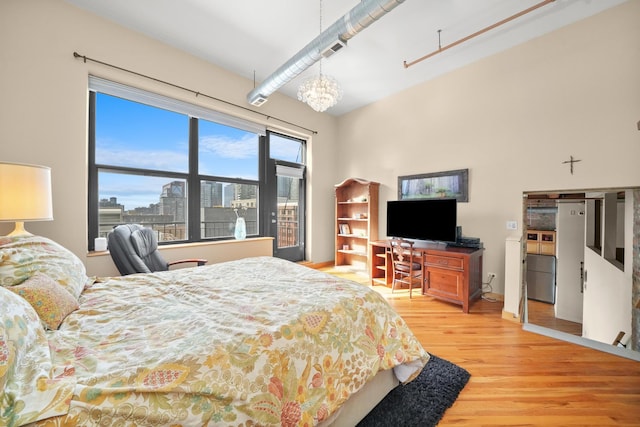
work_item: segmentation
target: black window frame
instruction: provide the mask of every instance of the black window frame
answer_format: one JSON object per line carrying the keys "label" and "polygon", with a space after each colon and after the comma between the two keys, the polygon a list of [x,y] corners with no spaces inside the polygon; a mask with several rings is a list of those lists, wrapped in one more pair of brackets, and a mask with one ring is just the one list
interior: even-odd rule
{"label": "black window frame", "polygon": [[[198,126],[200,118],[189,116],[189,164],[187,173],[162,171],[100,164],[96,163],[96,92],[102,91],[89,89],[88,139],[88,240],[87,245],[89,251],[94,251],[95,237],[105,237],[100,235],[99,210],[99,188],[98,177],[100,172],[126,173],[132,175],[168,177],[184,180],[187,184],[187,195],[186,238],[182,240],[158,242],[162,245],[180,244],[207,241],[234,240],[234,237],[201,237],[201,204],[200,185],[201,181],[211,181],[235,184],[255,185],[258,191],[256,215],[258,223],[256,227],[256,233],[250,234],[246,237],[259,237],[265,235],[265,226],[267,217],[264,213],[265,201],[268,183],[265,179],[265,170],[269,155],[268,150],[265,149],[269,132],[265,130],[264,134],[258,133],[258,179],[251,179],[199,174],[198,149],[199,144],[198,133]],[[283,136],[297,140],[306,147],[306,140],[278,132]],[[142,102],[134,99],[122,98],[134,102]],[[201,120],[213,121],[208,116]]]}

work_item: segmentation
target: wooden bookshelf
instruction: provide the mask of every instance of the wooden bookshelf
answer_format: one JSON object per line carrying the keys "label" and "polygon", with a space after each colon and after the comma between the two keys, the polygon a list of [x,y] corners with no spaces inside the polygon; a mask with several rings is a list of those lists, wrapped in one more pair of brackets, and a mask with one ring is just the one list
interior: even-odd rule
{"label": "wooden bookshelf", "polygon": [[357,178],[350,178],[335,186],[335,266],[349,266],[364,273],[368,272],[368,264],[370,256],[370,241],[378,239],[378,201],[379,183],[369,181]]}

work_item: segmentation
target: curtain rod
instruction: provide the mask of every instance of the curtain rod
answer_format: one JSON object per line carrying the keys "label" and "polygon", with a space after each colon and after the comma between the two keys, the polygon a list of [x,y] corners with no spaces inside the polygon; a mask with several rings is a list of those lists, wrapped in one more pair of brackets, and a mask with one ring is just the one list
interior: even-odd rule
{"label": "curtain rod", "polygon": [[267,119],[274,119],[278,121],[310,132],[313,134],[317,134],[318,132],[288,121],[256,111],[250,108],[240,105],[212,96],[169,82],[131,70],[82,55],[76,52],[73,52],[73,58],[82,59],[85,64],[88,61],[103,65],[138,76],[157,82],[176,88],[192,93],[197,97],[201,96],[213,100],[257,114],[261,115]]}
{"label": "curtain rod", "polygon": [[[438,50],[432,52],[411,62],[404,61],[403,64],[405,69],[440,53],[448,49],[456,46],[495,28],[533,11],[539,8],[555,1],[556,0],[545,0],[531,7],[493,24],[463,38],[443,47],[439,46]],[[441,29],[437,32],[440,33]]]}

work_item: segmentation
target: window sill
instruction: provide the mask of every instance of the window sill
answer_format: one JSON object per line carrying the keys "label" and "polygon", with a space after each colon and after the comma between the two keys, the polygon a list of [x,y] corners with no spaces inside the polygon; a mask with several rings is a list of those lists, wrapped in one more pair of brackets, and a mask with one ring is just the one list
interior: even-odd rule
{"label": "window sill", "polygon": [[[159,250],[172,249],[202,247],[226,245],[232,245],[241,244],[245,242],[267,241],[266,240],[272,241],[274,237],[248,237],[248,238],[240,240],[233,239],[225,240],[210,241],[198,242],[180,243],[168,245],[163,245],[159,246]],[[105,251],[90,251],[87,253],[87,257],[93,257],[110,256],[109,250]]]}

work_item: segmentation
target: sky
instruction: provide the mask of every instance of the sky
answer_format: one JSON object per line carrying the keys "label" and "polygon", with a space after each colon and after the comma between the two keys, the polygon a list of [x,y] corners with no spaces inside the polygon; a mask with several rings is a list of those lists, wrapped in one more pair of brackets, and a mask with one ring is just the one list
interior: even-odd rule
{"label": "sky", "polygon": [[[98,93],[96,99],[96,163],[138,168],[188,173],[188,144],[189,118],[185,115]],[[199,174],[258,180],[258,169],[259,139],[257,134],[203,120],[199,120]],[[117,197],[119,203],[124,204],[126,210],[158,202],[162,186],[175,178],[137,177],[111,173],[101,173],[99,177],[99,199]],[[296,160],[298,146],[280,138],[272,141],[272,152],[278,151],[277,157],[287,160]]]}

